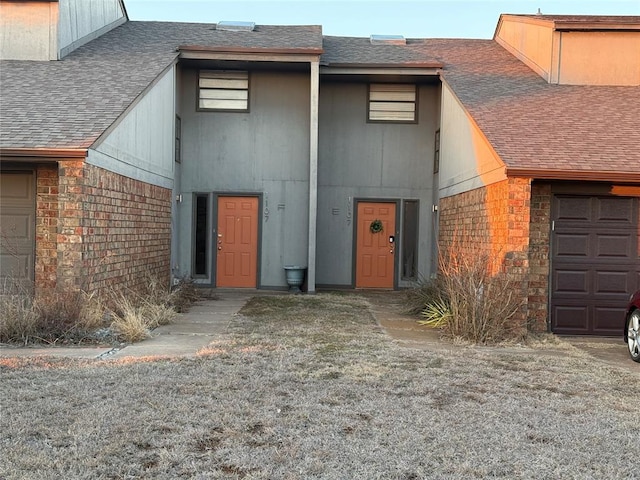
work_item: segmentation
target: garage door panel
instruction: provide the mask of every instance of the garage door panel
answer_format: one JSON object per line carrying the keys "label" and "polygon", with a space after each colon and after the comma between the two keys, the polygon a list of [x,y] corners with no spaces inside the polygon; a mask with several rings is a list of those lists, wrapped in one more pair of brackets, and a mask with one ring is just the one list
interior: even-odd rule
{"label": "garage door panel", "polygon": [[586,233],[577,233],[573,234],[565,233],[558,233],[555,237],[554,251],[558,257],[588,257],[589,235]]}
{"label": "garage door panel", "polygon": [[588,324],[589,311],[587,307],[583,305],[570,305],[558,304],[553,307],[552,314],[554,321],[553,329],[556,333],[579,334],[587,333],[587,329],[586,325]]}
{"label": "garage door panel", "polygon": [[564,196],[566,197],[557,197],[555,204],[555,214],[554,216],[556,220],[568,220],[589,221],[591,217],[591,208],[589,202],[584,202],[583,197]]}
{"label": "garage door panel", "polygon": [[633,253],[632,248],[634,241],[634,236],[630,233],[621,233],[617,234],[596,234],[595,244],[596,243],[596,258],[610,257],[625,258],[623,259],[631,258]]}
{"label": "garage door panel", "polygon": [[608,306],[598,306],[594,307],[594,319],[593,332],[600,335],[612,335],[619,336],[622,328],[620,320],[625,318],[625,308],[620,306],[626,304],[623,301],[621,304]]}
{"label": "garage door panel", "polygon": [[34,196],[33,174],[28,173],[2,173],[2,180],[0,183],[3,206],[10,205],[24,206],[32,203]]}
{"label": "garage door panel", "polygon": [[634,214],[634,198],[626,198],[614,197],[608,198],[595,198],[596,205],[595,212],[596,210],[595,221],[599,222],[614,221],[617,223],[626,223],[631,226],[634,222],[633,214]]}
{"label": "garage door panel", "polygon": [[27,212],[19,214],[6,214],[3,212],[1,220],[1,228],[3,240],[11,239],[16,241],[20,241],[33,239],[33,234],[34,218],[32,212]]}
{"label": "garage door panel", "polygon": [[30,277],[29,273],[33,268],[33,256],[29,254],[10,254],[0,254],[0,261],[2,264],[2,275],[14,279],[27,279]]}
{"label": "garage door panel", "polygon": [[617,197],[566,195],[555,195],[554,200],[553,215],[551,297],[551,324],[554,332],[568,334],[618,335],[623,328],[624,310],[629,294],[640,287],[639,236],[639,199],[634,197]]}
{"label": "garage door panel", "polygon": [[568,293],[572,295],[583,295],[585,296],[589,294],[589,272],[585,270],[556,269],[554,273],[555,279],[553,293],[562,295]]}
{"label": "garage door panel", "polygon": [[633,273],[626,270],[622,271],[602,270],[594,271],[595,280],[594,291],[594,295],[610,295],[621,296],[622,299],[628,297],[628,292],[633,288],[634,282],[634,277]]}

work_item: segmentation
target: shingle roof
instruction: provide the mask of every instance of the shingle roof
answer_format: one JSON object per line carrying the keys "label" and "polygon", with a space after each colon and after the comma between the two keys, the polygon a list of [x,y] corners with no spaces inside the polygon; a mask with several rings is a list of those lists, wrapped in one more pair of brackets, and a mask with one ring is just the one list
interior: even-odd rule
{"label": "shingle roof", "polygon": [[0,66],[0,148],[88,148],[126,109],[178,55],[178,45],[224,46],[269,49],[322,48],[321,26],[257,26],[255,32],[217,32],[212,24],[149,22],[128,22],[80,48],[61,61],[45,62],[17,61],[1,61]]}
{"label": "shingle roof", "polygon": [[[404,66],[426,61],[443,63],[442,75],[509,169],[558,171],[569,170],[580,172],[626,172],[637,177],[640,173],[640,87],[584,86],[551,85],[493,40],[439,39],[407,39],[407,46],[390,45],[386,46],[371,45],[367,38],[325,37],[325,53],[322,57],[323,63],[328,65],[351,64],[386,64],[390,66]],[[594,18],[561,16],[563,19]]]}
{"label": "shingle roof", "polygon": [[640,117],[640,87],[551,85],[492,40],[430,40],[424,42],[424,47],[445,63],[443,77],[486,136],[508,168],[521,169],[627,172],[637,177],[640,172],[640,129],[637,122]]}
{"label": "shingle roof", "polygon": [[[626,172],[637,177],[640,170],[640,130],[637,126],[640,115],[640,87],[550,85],[493,40],[429,39],[407,39],[407,45],[371,45],[368,38],[325,37],[322,63],[330,65],[364,65],[413,66],[429,63],[443,65],[442,75],[508,167],[514,169],[596,171]],[[213,31],[213,25],[151,22],[129,22],[78,50],[60,62],[3,61],[0,67],[0,148],[88,148],[176,57],[178,45],[189,45],[273,49],[317,49],[323,46],[320,27],[258,27],[254,33]]]}
{"label": "shingle roof", "polygon": [[598,24],[599,26],[611,24],[620,25],[636,25],[640,24],[640,16],[624,15],[617,16],[609,15],[556,15],[516,14],[507,14],[505,15],[516,17],[522,17],[539,20],[552,22],[559,25],[566,24],[571,24],[594,25],[595,29]]}
{"label": "shingle roof", "polygon": [[408,40],[406,45],[399,45],[371,44],[370,38],[324,36],[324,53],[321,58],[322,64],[330,66],[334,65],[379,65],[402,66],[421,66],[425,64],[433,64],[440,67],[440,61],[431,54],[421,41]]}

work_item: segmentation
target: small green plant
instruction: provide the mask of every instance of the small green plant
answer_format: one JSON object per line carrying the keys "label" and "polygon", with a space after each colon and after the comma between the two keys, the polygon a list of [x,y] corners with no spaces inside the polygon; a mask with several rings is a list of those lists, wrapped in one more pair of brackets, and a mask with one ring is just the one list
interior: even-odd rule
{"label": "small green plant", "polygon": [[452,318],[451,311],[447,302],[440,298],[426,304],[420,315],[425,319],[417,322],[423,325],[427,325],[435,327],[443,327],[448,325]]}

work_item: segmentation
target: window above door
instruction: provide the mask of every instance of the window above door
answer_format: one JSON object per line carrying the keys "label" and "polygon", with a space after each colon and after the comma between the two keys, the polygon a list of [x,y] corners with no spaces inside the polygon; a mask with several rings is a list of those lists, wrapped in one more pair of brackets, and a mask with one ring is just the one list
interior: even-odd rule
{"label": "window above door", "polygon": [[200,70],[198,78],[198,111],[216,111],[249,112],[249,76],[248,71]]}

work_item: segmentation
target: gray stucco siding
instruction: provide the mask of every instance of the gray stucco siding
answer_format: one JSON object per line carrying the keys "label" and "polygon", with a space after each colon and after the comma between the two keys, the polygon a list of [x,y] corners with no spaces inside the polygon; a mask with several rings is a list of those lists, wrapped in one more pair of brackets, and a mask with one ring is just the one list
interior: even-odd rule
{"label": "gray stucco siding", "polygon": [[[264,288],[284,288],[286,284],[283,268],[284,264],[306,264],[308,232],[310,85],[308,74],[301,73],[266,71],[250,72],[249,112],[244,113],[205,111],[196,111],[197,81],[197,69],[183,69],[180,81],[180,115],[182,119],[182,157],[180,187],[183,197],[192,197],[193,193],[249,193],[262,195],[262,210],[259,216],[261,232],[260,259],[261,263],[259,285]],[[183,274],[191,270],[192,205],[185,203],[180,215],[179,265]]]}
{"label": "gray stucco siding", "polygon": [[[418,256],[418,268],[421,275],[429,275],[431,271],[433,225],[431,208],[433,199],[433,166],[434,138],[439,122],[439,87],[423,85],[419,87],[419,115],[417,124],[367,123],[367,83],[341,83],[323,82],[320,89],[320,114],[318,191],[317,280],[318,285],[352,286],[355,199],[419,200],[420,209]],[[401,205],[396,215],[397,229],[401,232]],[[398,285],[402,288],[410,283],[398,278]],[[398,267],[402,257],[398,249],[397,259]],[[397,249],[402,245],[398,238]]]}

